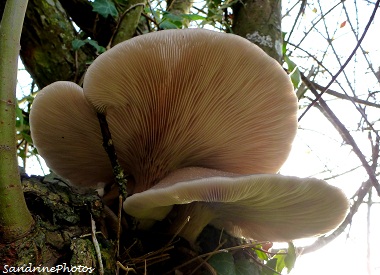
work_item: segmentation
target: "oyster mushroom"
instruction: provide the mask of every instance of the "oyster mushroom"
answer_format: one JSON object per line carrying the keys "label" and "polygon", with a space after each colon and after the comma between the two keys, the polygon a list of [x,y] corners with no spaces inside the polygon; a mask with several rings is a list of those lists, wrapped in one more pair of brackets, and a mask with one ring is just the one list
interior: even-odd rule
{"label": "oyster mushroom", "polygon": [[205,226],[209,224],[226,231],[233,236],[263,241],[287,241],[324,234],[338,226],[344,220],[348,207],[348,200],[341,190],[328,184],[324,181],[312,178],[301,178],[271,174],[241,175],[231,174],[215,170],[194,167],[177,170],[147,191],[132,195],[125,200],[123,207],[127,213],[141,220],[146,224],[150,221],[156,221],[164,219],[175,205],[176,216],[170,228],[170,233],[175,234],[183,224],[187,217],[191,218],[179,234],[193,244]]}

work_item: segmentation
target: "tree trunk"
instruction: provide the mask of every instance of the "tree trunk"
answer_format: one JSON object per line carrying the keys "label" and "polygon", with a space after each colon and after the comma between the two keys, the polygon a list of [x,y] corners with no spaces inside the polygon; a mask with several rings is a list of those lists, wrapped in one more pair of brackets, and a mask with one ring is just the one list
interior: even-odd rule
{"label": "tree trunk", "polygon": [[232,29],[234,33],[247,39],[256,44],[272,57],[281,63],[282,57],[282,46],[281,17],[281,0],[243,0],[237,2],[233,7],[233,13],[234,13]]}
{"label": "tree trunk", "polygon": [[73,51],[72,41],[77,38],[77,34],[66,13],[58,0],[53,0],[49,1],[43,0],[30,0],[27,9],[23,31],[21,39],[21,58],[27,70],[31,75],[38,87],[42,88],[51,83],[60,80],[64,80],[78,82],[86,68],[86,61],[92,61],[95,55],[89,51],[84,52],[82,48],[77,51]]}

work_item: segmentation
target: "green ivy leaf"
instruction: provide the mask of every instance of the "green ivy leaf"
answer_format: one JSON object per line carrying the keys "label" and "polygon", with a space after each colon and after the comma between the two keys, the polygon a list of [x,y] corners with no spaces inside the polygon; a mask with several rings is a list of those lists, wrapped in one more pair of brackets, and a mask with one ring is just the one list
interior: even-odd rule
{"label": "green ivy leaf", "polygon": [[112,1],[108,0],[94,0],[96,1],[90,3],[93,7],[93,11],[96,12],[102,16],[106,18],[110,15],[113,17],[117,17],[118,15],[118,13],[114,3]]}
{"label": "green ivy leaf", "polygon": [[79,50],[82,46],[86,44],[87,43],[83,40],[75,39],[72,41],[72,46],[74,51]]}
{"label": "green ivy leaf", "polygon": [[288,273],[293,269],[296,261],[297,256],[296,254],[296,250],[293,243],[291,242],[289,242],[288,245],[288,252],[285,258],[285,265],[288,271]]}
{"label": "green ivy leaf", "polygon": [[235,267],[236,275],[260,275],[260,272],[257,266],[253,263],[246,259],[242,259],[240,260],[236,260],[235,263]]}
{"label": "green ivy leaf", "polygon": [[290,77],[292,82],[295,89],[299,87],[301,80],[301,75],[297,65],[292,61],[291,61],[287,55],[284,55],[284,60],[288,66],[288,68],[290,72]]}
{"label": "green ivy leaf", "polygon": [[214,268],[218,275],[236,275],[233,255],[230,253],[220,253],[213,255],[208,261],[208,263]]}
{"label": "green ivy leaf", "polygon": [[100,53],[98,54],[105,52],[106,50],[105,48],[99,45],[97,41],[88,39],[82,40],[76,39],[72,41],[72,46],[74,50],[78,50],[81,47],[87,43],[89,44],[96,49],[97,53]]}
{"label": "green ivy leaf", "polygon": [[160,28],[163,29],[178,29],[179,27],[175,24],[170,21],[166,20],[164,21],[162,21],[159,25]]}
{"label": "green ivy leaf", "polygon": [[16,121],[16,127],[18,128],[23,126],[24,124],[24,117],[22,111],[18,105],[16,103],[16,106],[15,111],[17,120]]}
{"label": "green ivy leaf", "polygon": [[271,258],[262,269],[261,275],[277,275],[275,271],[272,270],[276,270],[277,260],[276,258]]}
{"label": "green ivy leaf", "polygon": [[93,40],[88,40],[87,38],[86,42],[95,48],[96,50],[99,54],[105,52],[106,50],[105,48],[99,45],[97,41]]}
{"label": "green ivy leaf", "polygon": [[196,14],[181,14],[181,17],[188,20],[192,21],[199,20],[206,20],[206,17],[201,16]]}
{"label": "green ivy leaf", "polygon": [[30,144],[31,144],[33,143],[31,137],[29,133],[29,131],[21,131],[21,134],[24,139]]}
{"label": "green ivy leaf", "polygon": [[174,14],[169,12],[163,12],[163,19],[168,19],[169,21],[176,22],[181,22],[183,21],[183,17]]}
{"label": "green ivy leaf", "polygon": [[282,47],[282,52],[283,56],[287,56],[286,55],[287,44],[288,44],[286,39],[285,38],[285,37],[287,33],[288,32],[282,32],[282,38],[283,42]]}
{"label": "green ivy leaf", "polygon": [[[255,253],[258,257],[260,259],[266,261],[268,261],[268,257],[267,253],[264,252],[260,250],[253,248],[255,252]],[[258,246],[256,247],[261,249],[263,247],[260,245],[256,245]]]}
{"label": "green ivy leaf", "polygon": [[[287,256],[287,254],[278,254],[273,257],[277,259],[276,263],[276,267],[275,270],[280,273],[282,272],[282,271],[286,266],[285,260]],[[280,250],[279,253],[283,253],[286,251]]]}

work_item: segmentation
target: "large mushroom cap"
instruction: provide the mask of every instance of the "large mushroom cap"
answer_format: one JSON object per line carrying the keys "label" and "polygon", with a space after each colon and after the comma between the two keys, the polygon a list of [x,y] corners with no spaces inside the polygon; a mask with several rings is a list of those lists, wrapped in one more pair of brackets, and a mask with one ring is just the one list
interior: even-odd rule
{"label": "large mushroom cap", "polygon": [[170,172],[181,167],[199,166],[244,174],[277,172],[287,157],[297,128],[297,100],[290,80],[279,64],[251,42],[236,35],[197,29],[169,30],[139,36],[119,44],[96,59],[90,67],[84,79],[84,95],[99,112],[106,112],[114,143],[121,163],[129,173],[135,178],[137,185],[135,192],[140,192],[149,188]]}
{"label": "large mushroom cap", "polygon": [[[208,177],[202,170],[198,173],[198,167],[189,172],[186,168],[177,171],[151,189],[141,193],[135,194],[125,200],[123,207],[127,213],[140,219],[161,220],[167,215],[174,205],[186,208],[179,218],[185,219],[188,214],[190,218],[189,227],[183,232],[183,236],[193,243],[198,234],[208,222],[218,228],[223,228],[232,235],[263,241],[286,241],[328,233],[342,222],[348,209],[348,201],[340,189],[329,185],[321,180],[310,178],[303,179],[295,177],[288,177],[277,175],[262,174],[245,176],[216,176],[218,171],[211,172]],[[183,176],[182,181],[175,182]]]}
{"label": "large mushroom cap", "polygon": [[40,91],[34,100],[30,115],[30,124],[32,140],[39,153],[45,160],[48,167],[61,176],[69,180],[73,185],[77,185],[83,187],[97,187],[98,183],[107,183],[113,180],[112,168],[109,162],[107,155],[102,146],[102,139],[96,113],[84,98],[82,88],[73,83],[62,81],[53,83]]}

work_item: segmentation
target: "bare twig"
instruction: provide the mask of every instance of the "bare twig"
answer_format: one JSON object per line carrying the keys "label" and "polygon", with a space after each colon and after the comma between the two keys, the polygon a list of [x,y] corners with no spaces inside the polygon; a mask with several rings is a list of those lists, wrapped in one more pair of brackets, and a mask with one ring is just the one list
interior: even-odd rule
{"label": "bare twig", "polygon": [[314,82],[311,82],[317,90],[322,91],[323,91],[326,93],[342,99],[351,100],[357,103],[369,106],[371,107],[380,108],[380,104],[378,104],[357,98],[358,97],[353,97],[349,96],[346,94],[342,94],[333,90],[329,89],[327,89],[321,85],[318,84]]}
{"label": "bare twig", "polygon": [[118,261],[116,262],[117,268],[121,268],[122,270],[126,271],[126,274],[130,273],[128,272],[130,271],[136,274],[137,274],[137,273],[134,268],[125,267],[125,266]]}
{"label": "bare twig", "polygon": [[[302,118],[315,103],[319,100],[320,100],[325,91],[332,85],[340,74],[345,68],[351,60],[354,55],[361,44],[369,28],[372,23],[380,3],[380,0],[377,0],[374,9],[370,18],[367,24],[361,37],[358,41],[355,47],[345,62],[338,71],[332,78],[328,84],[326,86],[324,91],[323,91],[319,94],[317,93],[316,97],[313,101],[306,109],[301,115],[298,120],[300,121]],[[379,195],[380,193],[380,188],[378,191]]]}
{"label": "bare twig", "polygon": [[[361,151],[353,138],[349,132],[346,128],[340,121],[322,98],[319,98],[319,104],[314,104],[325,116],[332,124],[338,131],[341,136],[342,136],[343,140],[353,148],[353,150],[360,160],[368,175],[370,179],[371,184],[375,187],[379,196],[380,196],[380,186],[375,173],[371,166],[368,163],[364,155]],[[301,73],[301,77],[303,81],[310,90],[316,97],[318,94],[313,84]]]}
{"label": "bare twig", "polygon": [[177,231],[170,240],[167,245],[167,246],[171,244],[178,235],[190,220],[190,216],[188,216],[183,222],[182,224]]}
{"label": "bare twig", "polygon": [[99,271],[98,271],[100,275],[102,275],[104,274],[104,270],[102,260],[101,253],[100,249],[99,244],[96,237],[96,226],[95,222],[92,217],[92,214],[91,216],[91,233],[92,239],[96,253],[99,267]]}
{"label": "bare twig", "polygon": [[245,244],[237,246],[226,248],[221,249],[217,250],[207,253],[205,253],[196,257],[195,257],[188,261],[172,269],[168,274],[170,274],[175,270],[183,267],[197,260],[207,257],[211,255],[211,256],[215,254],[222,253],[239,250],[247,248],[253,248],[258,245],[268,243],[266,242],[254,242],[256,243]]}
{"label": "bare twig", "polygon": [[122,167],[121,166],[118,161],[115,148],[112,139],[111,133],[108,127],[108,124],[105,115],[101,113],[97,113],[98,118],[101,131],[103,139],[103,146],[110,160],[113,169],[113,173],[116,181],[119,186],[119,191],[125,200],[127,196],[127,179]]}

